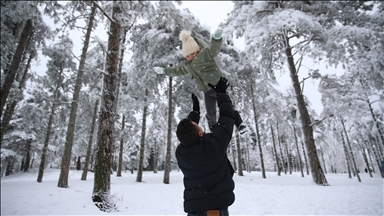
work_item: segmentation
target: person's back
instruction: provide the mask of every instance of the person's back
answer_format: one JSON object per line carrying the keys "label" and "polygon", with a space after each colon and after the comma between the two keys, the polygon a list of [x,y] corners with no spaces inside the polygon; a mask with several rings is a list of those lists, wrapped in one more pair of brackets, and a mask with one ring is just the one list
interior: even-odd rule
{"label": "person's back", "polygon": [[[192,215],[200,214],[209,210],[217,210],[222,211],[220,215],[228,215],[227,208],[235,201],[233,174],[233,169],[227,158],[226,152],[232,136],[235,119],[231,101],[229,97],[225,92],[227,86],[226,79],[222,79],[225,80],[224,89],[216,89],[218,92],[217,101],[220,112],[220,116],[218,122],[218,126],[210,133],[204,134],[198,125],[199,117],[199,112],[191,112],[187,119],[180,121],[177,131],[178,137],[181,143],[176,150],[176,156],[178,164],[184,175],[184,211]],[[200,132],[198,136],[191,138],[187,136],[183,137],[186,133],[188,125],[194,127],[191,122],[198,127]],[[220,80],[217,87],[224,82]]]}

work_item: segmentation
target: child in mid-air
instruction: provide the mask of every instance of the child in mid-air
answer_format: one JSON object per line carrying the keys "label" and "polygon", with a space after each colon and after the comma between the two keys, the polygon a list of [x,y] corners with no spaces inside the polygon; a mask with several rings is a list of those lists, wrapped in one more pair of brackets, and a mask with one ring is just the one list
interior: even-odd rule
{"label": "child in mid-air", "polygon": [[[210,47],[204,40],[191,37],[189,32],[183,29],[180,33],[179,38],[182,42],[182,54],[186,59],[185,63],[181,66],[164,68],[160,67],[153,67],[154,71],[159,74],[165,74],[169,76],[183,76],[181,75],[191,74],[196,83],[199,90],[204,92],[204,96],[206,111],[207,112],[206,116],[210,130],[212,131],[215,126],[217,126],[216,111],[216,91],[210,86],[216,85],[222,75],[222,73],[219,68],[214,59],[220,51],[222,44],[222,29],[217,29],[212,35]],[[234,111],[235,115],[235,124],[241,134],[245,133],[246,129],[240,116],[238,111]]]}

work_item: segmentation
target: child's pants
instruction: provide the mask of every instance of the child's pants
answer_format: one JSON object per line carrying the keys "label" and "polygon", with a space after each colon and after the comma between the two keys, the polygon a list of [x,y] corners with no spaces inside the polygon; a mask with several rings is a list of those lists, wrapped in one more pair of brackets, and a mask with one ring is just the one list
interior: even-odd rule
{"label": "child's pants", "polygon": [[[217,124],[216,114],[217,100],[216,98],[217,94],[215,90],[213,89],[211,89],[206,92],[204,92],[204,96],[206,111],[206,116],[208,123],[209,126],[213,126],[216,124]],[[236,111],[234,105],[233,108],[235,116],[235,123],[236,127],[240,127],[238,126],[243,122],[237,110]]]}

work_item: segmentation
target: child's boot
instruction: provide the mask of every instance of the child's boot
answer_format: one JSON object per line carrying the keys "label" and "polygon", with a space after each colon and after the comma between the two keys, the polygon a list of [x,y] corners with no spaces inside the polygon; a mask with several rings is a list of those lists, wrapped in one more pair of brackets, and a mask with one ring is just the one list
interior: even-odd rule
{"label": "child's boot", "polygon": [[243,123],[242,119],[238,111],[234,111],[235,119],[235,124],[241,135],[242,134],[243,134],[247,132],[247,128],[246,127]]}

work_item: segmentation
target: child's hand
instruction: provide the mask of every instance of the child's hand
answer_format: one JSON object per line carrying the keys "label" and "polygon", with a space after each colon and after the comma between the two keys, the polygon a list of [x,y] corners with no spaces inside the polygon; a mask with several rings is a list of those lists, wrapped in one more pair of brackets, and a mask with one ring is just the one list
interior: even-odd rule
{"label": "child's hand", "polygon": [[216,29],[214,33],[212,35],[213,38],[217,40],[221,39],[221,38],[223,31],[221,28],[217,28],[219,29]]}
{"label": "child's hand", "polygon": [[161,67],[154,67],[153,69],[156,73],[161,75],[164,74],[165,74],[165,69]]}

